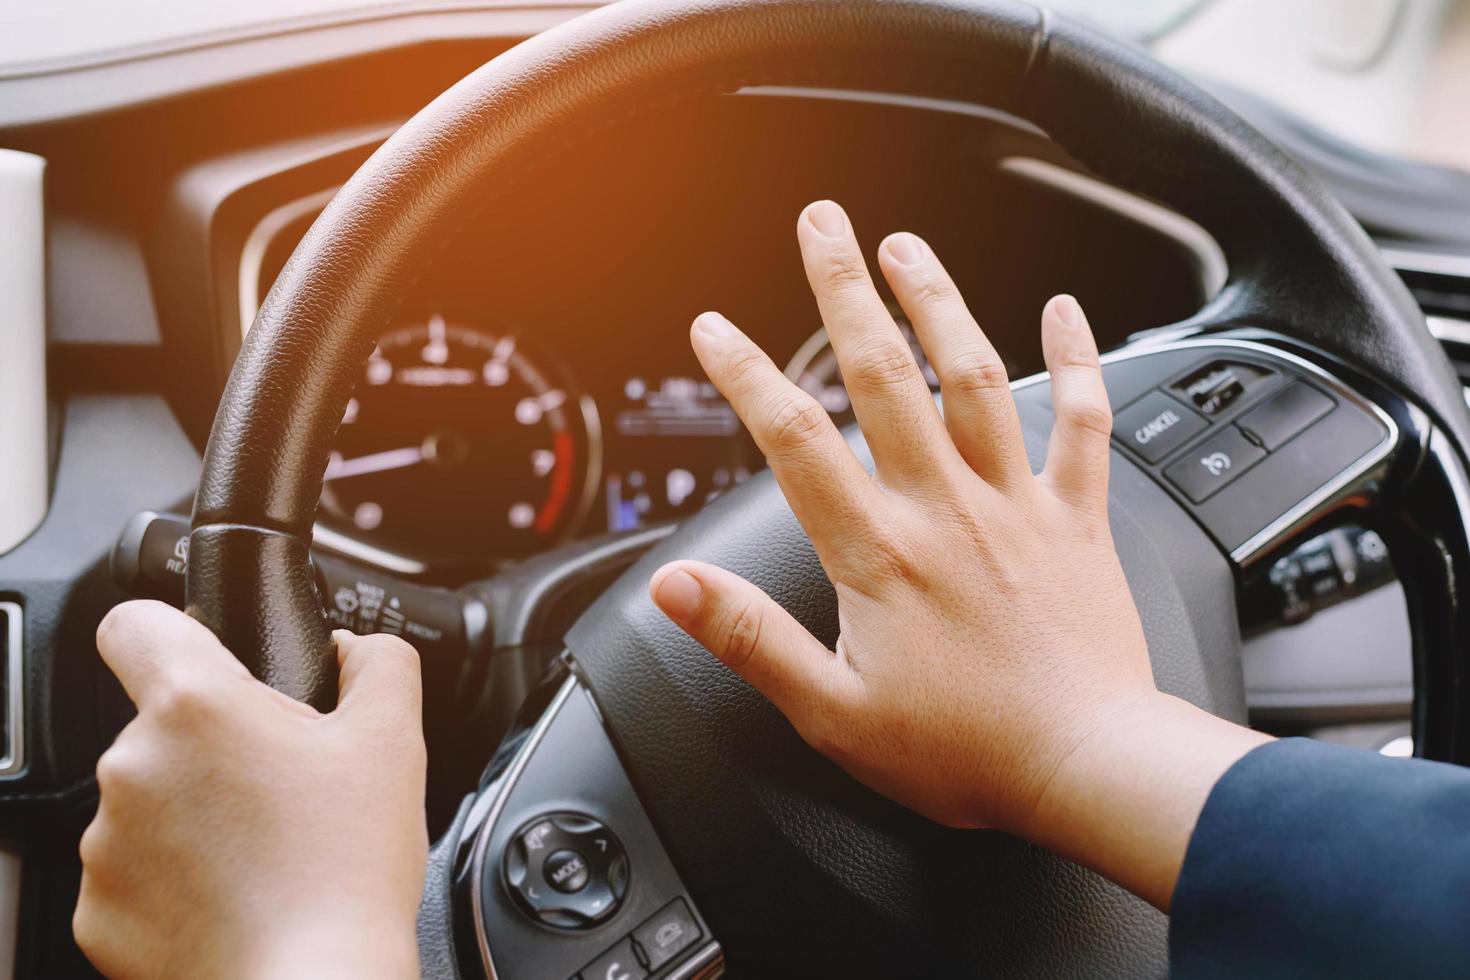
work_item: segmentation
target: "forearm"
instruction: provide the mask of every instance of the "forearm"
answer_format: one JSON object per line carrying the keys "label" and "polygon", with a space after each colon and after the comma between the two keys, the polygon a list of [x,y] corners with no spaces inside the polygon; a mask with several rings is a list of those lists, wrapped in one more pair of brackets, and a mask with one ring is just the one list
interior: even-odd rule
{"label": "forearm", "polygon": [[1156,692],[1102,708],[1057,770],[1021,833],[1036,843],[1091,868],[1167,912],[1192,833],[1213,786],[1235,762],[1270,737],[1219,718],[1177,698]]}

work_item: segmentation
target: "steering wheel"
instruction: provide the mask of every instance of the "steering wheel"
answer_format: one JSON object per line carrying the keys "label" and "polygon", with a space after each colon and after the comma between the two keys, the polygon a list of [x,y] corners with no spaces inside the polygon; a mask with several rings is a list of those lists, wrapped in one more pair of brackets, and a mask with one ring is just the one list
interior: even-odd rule
{"label": "steering wheel", "polygon": [[[984,103],[1032,122],[1102,178],[1159,201],[1203,225],[1221,244],[1230,269],[1227,286],[1193,319],[1105,359],[1117,419],[1110,506],[1115,541],[1141,612],[1159,686],[1227,717],[1245,718],[1233,591],[1236,575],[1330,512],[1354,506],[1382,529],[1409,595],[1416,647],[1416,736],[1421,754],[1465,758],[1462,610],[1454,581],[1467,572],[1465,462],[1470,426],[1459,383],[1411,299],[1358,226],[1312,179],[1217,101],[1138,52],[1027,4],[971,0],[629,0],[578,18],[506,52],[447,91],[394,134],[339,192],[297,248],[259,312],[217,411],[194,511],[187,589],[190,608],[268,684],[325,709],[335,697],[334,658],[306,551],[332,437],[362,366],[409,285],[462,220],[475,189],[563,150],[580,133],[687,98],[764,84],[865,88]],[[711,975],[722,954],[745,976],[917,975],[1138,976],[1165,972],[1165,918],[1097,876],[998,833],[944,830],[871,793],[806,747],[778,712],[655,611],[645,593],[649,572],[670,556],[701,558],[748,576],[827,642],[836,637],[835,595],[773,480],[765,476],[731,492],[682,527],[599,599],[566,638],[571,674],[492,767],[483,792],[444,841],[425,906],[446,906],[422,935],[426,973],[603,977],[597,951],[638,937],[639,921],[676,899],[703,941],[699,958],[670,975]],[[605,825],[625,853],[605,908],[558,920],[525,896],[508,853],[525,844],[525,816],[565,811],[560,831]],[[1050,426],[1044,376],[1016,384],[1027,442],[1039,455]],[[1218,487],[1184,472],[1212,457],[1225,474]],[[1210,404],[1198,395],[1224,373],[1230,394]],[[555,726],[577,714],[577,738]]]}

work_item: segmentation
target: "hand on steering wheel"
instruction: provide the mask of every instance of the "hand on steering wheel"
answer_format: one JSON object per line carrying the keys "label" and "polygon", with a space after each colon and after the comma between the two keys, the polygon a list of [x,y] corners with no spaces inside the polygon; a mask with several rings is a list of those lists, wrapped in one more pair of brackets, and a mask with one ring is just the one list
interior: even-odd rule
{"label": "hand on steering wheel", "polygon": [[140,712],[98,761],[99,811],[81,839],[83,878],[73,924],[78,943],[97,968],[111,977],[222,976],[409,977],[419,974],[413,919],[423,888],[427,843],[423,804],[426,761],[421,719],[419,661],[412,647],[396,637],[336,634],[340,674],[339,705],[325,715],[257,681],[205,626],[163,603],[140,601],[113,608],[98,630],[98,649]]}
{"label": "hand on steering wheel", "polygon": [[[1264,739],[1156,690],[1141,624],[1110,537],[1107,500],[1111,414],[1091,330],[1075,299],[1056,296],[1043,311],[1041,329],[1056,418],[1044,471],[1031,473],[1004,366],[931,249],[910,233],[891,235],[878,251],[883,274],[913,325],[943,388],[942,418],[908,346],[875,289],[850,223],[838,205],[825,201],[808,206],[797,224],[807,274],[877,470],[869,476],[821,407],[722,315],[706,312],[690,331],[700,362],[752,432],[839,595],[841,637],[830,651],[765,593],[736,575],[702,562],[673,562],[655,573],[650,592],[665,613],[778,706],[806,740],[867,785],[946,825],[1003,828],[1090,864],[1165,907],[1192,827],[1211,785],[1230,763]],[[1149,832],[1129,837],[1113,823],[1121,820]],[[1128,788],[1142,780],[1155,794]]]}

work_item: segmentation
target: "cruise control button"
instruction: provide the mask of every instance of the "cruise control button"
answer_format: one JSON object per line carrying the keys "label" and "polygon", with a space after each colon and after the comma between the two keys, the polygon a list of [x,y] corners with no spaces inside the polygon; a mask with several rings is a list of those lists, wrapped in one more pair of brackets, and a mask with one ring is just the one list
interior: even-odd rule
{"label": "cruise control button", "polygon": [[1298,382],[1292,384],[1261,405],[1244,414],[1236,421],[1241,429],[1268,451],[1275,451],[1296,435],[1330,412],[1334,406],[1333,400],[1305,383]]}
{"label": "cruise control button", "polygon": [[642,924],[633,932],[633,938],[645,953],[650,969],[655,971],[675,958],[700,938],[701,931],[683,899],[676,899]]}
{"label": "cruise control button", "polygon": [[1152,391],[1115,415],[1113,431],[1114,437],[1142,456],[1148,463],[1157,462],[1192,436],[1205,428],[1208,423],[1196,413],[1162,391]]}
{"label": "cruise control button", "polygon": [[1183,391],[1197,410],[1207,416],[1218,414],[1239,398],[1245,391],[1244,383],[1236,369],[1230,364],[1214,364],[1183,382]]}
{"label": "cruise control button", "polygon": [[573,893],[585,887],[589,878],[588,862],[578,853],[567,848],[555,852],[548,856],[543,867],[543,875],[552,887],[563,893]]}
{"label": "cruise control button", "polygon": [[1195,503],[1201,503],[1264,458],[1267,452],[1251,442],[1234,426],[1229,426],[1193,449],[1182,458],[1165,469],[1164,476]]}
{"label": "cruise control button", "polygon": [[582,980],[641,980],[650,974],[640,963],[634,952],[631,940],[625,938],[600,956],[581,971]]}

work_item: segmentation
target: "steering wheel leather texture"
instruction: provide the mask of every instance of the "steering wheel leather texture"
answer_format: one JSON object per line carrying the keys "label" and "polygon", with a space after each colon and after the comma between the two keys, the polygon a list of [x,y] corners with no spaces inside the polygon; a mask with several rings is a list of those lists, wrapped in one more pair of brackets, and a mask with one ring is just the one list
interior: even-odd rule
{"label": "steering wheel leather texture", "polygon": [[[982,103],[1031,122],[1102,179],[1161,202],[1203,226],[1222,246],[1230,272],[1224,289],[1171,336],[1254,336],[1241,349],[1278,342],[1334,372],[1325,390],[1344,383],[1395,401],[1399,435],[1436,432],[1461,466],[1470,426],[1459,383],[1410,296],[1348,214],[1293,162],[1213,98],[1137,51],[1033,6],[995,0],[627,0],[575,19],[509,50],[464,79],[408,121],[347,182],[305,236],[266,298],[235,365],[215,420],[192,518],[188,605],[267,684],[325,709],[336,695],[335,660],[306,552],[332,439],[364,363],[410,286],[488,186],[563,150],[586,132],[683,101],[760,85],[854,88]],[[999,833],[945,830],[871,793],[807,747],[775,709],[659,614],[646,597],[648,574],[671,556],[705,559],[749,577],[828,643],[836,637],[836,599],[806,538],[768,474],[730,493],[689,521],[601,597],[567,637],[567,647],[653,824],[739,976],[1147,976],[1166,972],[1167,920],[1099,876]],[[1233,588],[1240,557],[1133,456],[1114,450],[1110,511],[1115,539],[1141,613],[1159,686],[1227,717],[1245,720]],[[1039,380],[1017,394],[1028,446],[1037,464],[1051,424]],[[1353,502],[1387,492],[1386,476]]]}

